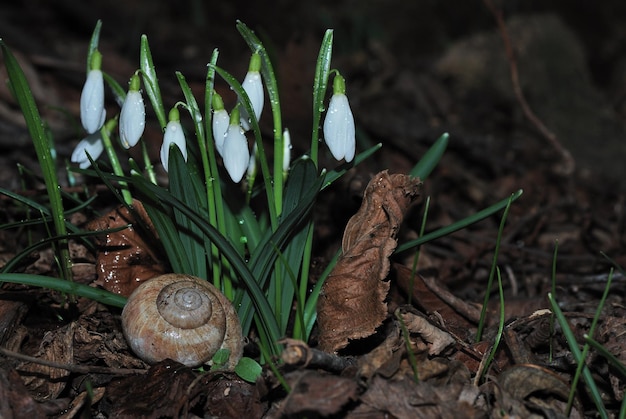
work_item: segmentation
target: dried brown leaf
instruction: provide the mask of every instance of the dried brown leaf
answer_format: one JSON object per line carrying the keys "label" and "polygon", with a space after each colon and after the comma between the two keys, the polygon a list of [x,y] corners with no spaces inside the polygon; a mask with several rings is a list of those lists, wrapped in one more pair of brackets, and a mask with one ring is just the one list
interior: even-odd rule
{"label": "dried brown leaf", "polygon": [[376,175],[367,186],[361,208],[347,223],[342,242],[342,253],[335,267],[325,282],[318,303],[318,323],[320,330],[319,344],[321,349],[331,352],[344,348],[350,340],[371,336],[387,317],[387,307],[385,300],[390,286],[386,280],[390,266],[389,258],[397,246],[396,235],[407,209],[418,195],[421,183],[419,179],[400,174],[391,174],[384,170]]}
{"label": "dried brown leaf", "polygon": [[[141,202],[134,200],[133,205],[134,213],[130,213],[126,208],[122,206],[93,221],[86,227],[90,230],[95,231],[113,229],[131,224],[128,228],[114,232],[106,233],[98,237],[97,243],[99,247],[96,264],[97,278],[104,288],[112,292],[127,296],[144,281],[165,273],[165,268],[161,260],[162,258],[150,243],[155,241],[157,237],[155,230]],[[144,228],[139,228],[139,221]],[[141,220],[135,220],[136,215]]]}
{"label": "dried brown leaf", "polygon": [[405,308],[399,308],[396,312],[401,318],[410,333],[419,334],[423,340],[429,344],[429,355],[438,355],[446,348],[455,343],[455,339],[447,332],[432,323],[425,317],[416,311],[410,311]]}

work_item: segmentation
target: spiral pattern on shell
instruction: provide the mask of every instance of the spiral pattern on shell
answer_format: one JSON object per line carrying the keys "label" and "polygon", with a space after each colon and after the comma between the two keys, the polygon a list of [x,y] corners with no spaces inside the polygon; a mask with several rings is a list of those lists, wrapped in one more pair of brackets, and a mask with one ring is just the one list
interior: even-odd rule
{"label": "spiral pattern on shell", "polygon": [[140,358],[149,363],[154,363],[169,358],[189,366],[197,366],[209,361],[218,350],[224,348],[230,350],[229,366],[233,367],[241,357],[243,347],[240,323],[233,306],[223,294],[207,281],[196,277],[180,274],[167,274],[146,281],[131,294],[122,312],[122,325],[125,337],[131,348]]}

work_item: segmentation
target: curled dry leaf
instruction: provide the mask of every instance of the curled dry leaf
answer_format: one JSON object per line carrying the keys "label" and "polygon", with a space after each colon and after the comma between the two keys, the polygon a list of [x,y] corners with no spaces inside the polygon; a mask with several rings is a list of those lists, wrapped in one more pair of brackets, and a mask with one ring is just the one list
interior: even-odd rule
{"label": "curled dry leaf", "polygon": [[455,339],[447,332],[432,323],[424,316],[410,307],[401,307],[396,310],[396,316],[402,319],[407,329],[410,333],[419,334],[423,340],[429,344],[429,355],[438,355],[449,346],[455,343]]}
{"label": "curled dry leaf", "polygon": [[134,200],[132,214],[125,206],[120,206],[107,214],[89,223],[87,229],[94,231],[109,230],[129,225],[129,227],[119,231],[104,233],[97,237],[98,250],[96,264],[97,280],[108,291],[128,296],[143,282],[158,275],[165,273],[165,267],[161,261],[162,258],[150,243],[156,243],[157,235],[155,229],[146,212],[141,202]]}
{"label": "curled dry leaf", "polygon": [[350,340],[362,338],[372,335],[388,315],[385,300],[390,285],[386,280],[390,266],[389,258],[397,246],[396,236],[406,210],[419,194],[420,180],[406,175],[393,174],[383,171],[376,175],[367,186],[361,208],[347,223],[342,242],[342,253],[335,267],[328,277],[323,287],[318,303],[318,323],[320,330],[319,347],[325,351],[332,352],[344,348]]}

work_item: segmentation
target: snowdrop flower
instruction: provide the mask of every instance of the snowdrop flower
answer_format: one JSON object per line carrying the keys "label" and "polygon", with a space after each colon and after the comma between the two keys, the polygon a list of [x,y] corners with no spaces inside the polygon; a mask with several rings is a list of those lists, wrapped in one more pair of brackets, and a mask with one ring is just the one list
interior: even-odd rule
{"label": "snowdrop flower", "polygon": [[92,164],[87,156],[87,152],[94,161],[97,160],[104,150],[104,147],[100,133],[98,132],[89,135],[80,141],[75,148],[71,156],[71,162],[78,164],[81,169],[86,169]]}
{"label": "snowdrop flower", "polygon": [[104,108],[104,86],[103,75],[100,69],[102,58],[101,54],[97,50],[93,52],[91,65],[91,69],[88,73],[87,78],[82,91],[80,101],[80,112],[81,122],[84,128],[89,134],[93,134],[101,128],[104,123],[106,112]]}
{"label": "snowdrop flower", "polygon": [[164,137],[160,152],[161,161],[165,171],[168,171],[168,165],[170,149],[172,145],[176,145],[181,152],[185,161],[187,161],[187,152],[185,139],[183,129],[180,123],[180,117],[178,109],[175,107],[169,112],[169,121],[165,129]]}
{"label": "snowdrop flower", "polygon": [[220,95],[215,92],[212,99],[214,112],[212,122],[212,128],[215,145],[219,155],[223,157],[223,146],[226,133],[230,124],[230,118],[227,111],[224,108],[223,100]]}
{"label": "snowdrop flower", "polygon": [[346,162],[350,162],[354,158],[355,152],[355,123],[345,91],[345,80],[340,74],[336,74],[333,83],[333,95],[331,98],[324,122],[323,129],[325,140],[334,158],[338,160],[345,158]]}
{"label": "snowdrop flower", "polygon": [[129,89],[121,109],[119,124],[119,131],[121,144],[126,150],[136,145],[143,133],[145,128],[145,108],[143,98],[139,90],[140,84],[139,76],[135,73],[131,79]]}
{"label": "snowdrop flower", "polygon": [[240,182],[248,167],[250,157],[247,140],[243,129],[239,124],[240,119],[238,106],[231,112],[230,123],[224,140],[223,151],[223,159],[224,165],[231,179],[236,183]]}
{"label": "snowdrop flower", "polygon": [[[261,64],[261,59],[258,53],[254,53],[251,58],[248,71],[242,83],[242,87],[247,94],[255,114],[256,120],[259,121],[260,119],[264,104],[264,96],[263,85],[260,72]],[[241,112],[241,124],[245,131],[250,130],[250,117],[245,109],[242,105]]]}

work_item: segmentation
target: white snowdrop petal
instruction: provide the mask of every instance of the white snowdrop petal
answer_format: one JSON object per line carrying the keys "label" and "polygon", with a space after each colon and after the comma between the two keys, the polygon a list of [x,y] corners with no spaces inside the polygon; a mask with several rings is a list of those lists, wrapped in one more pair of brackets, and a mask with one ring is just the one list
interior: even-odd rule
{"label": "white snowdrop petal", "polygon": [[122,107],[120,115],[119,124],[120,140],[124,148],[128,149],[135,146],[144,132],[145,126],[145,108],[143,98],[140,92],[131,90],[128,93]]}
{"label": "white snowdrop petal", "polygon": [[178,147],[186,162],[187,160],[187,152],[184,134],[182,127],[179,121],[170,121],[167,125],[165,130],[164,137],[160,152],[161,161],[165,171],[168,171],[168,167],[170,146],[174,144]]}
{"label": "white snowdrop petal", "polygon": [[228,113],[225,109],[221,109],[214,112],[212,123],[213,134],[215,145],[219,155],[223,157],[223,147],[225,138],[230,122]]}
{"label": "white snowdrop petal", "polygon": [[248,167],[250,157],[249,153],[247,140],[241,127],[237,125],[229,125],[224,143],[223,151],[224,151],[223,159],[224,165],[231,179],[236,183],[240,182]]}
{"label": "white snowdrop petal", "polygon": [[104,107],[104,84],[102,72],[99,70],[90,70],[88,74],[87,79],[83,87],[80,100],[80,112],[81,122],[84,128],[89,134],[93,134],[101,128],[104,122],[106,114]]}
{"label": "white snowdrop petal", "polygon": [[331,98],[323,126],[325,140],[334,158],[338,160],[345,158],[348,163],[353,159],[355,151],[355,128],[354,119],[349,104],[348,100],[345,94],[334,94]]}
{"label": "white snowdrop petal", "polygon": [[71,162],[78,164],[81,169],[87,169],[91,164],[87,156],[88,152],[93,160],[97,160],[104,150],[104,146],[99,133],[95,133],[88,136],[81,140],[74,149],[70,159]]}

